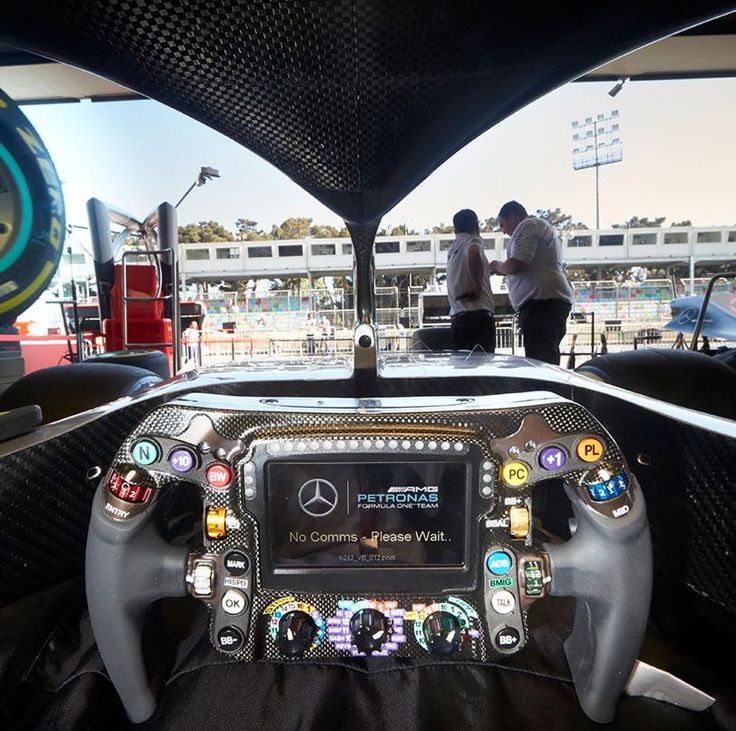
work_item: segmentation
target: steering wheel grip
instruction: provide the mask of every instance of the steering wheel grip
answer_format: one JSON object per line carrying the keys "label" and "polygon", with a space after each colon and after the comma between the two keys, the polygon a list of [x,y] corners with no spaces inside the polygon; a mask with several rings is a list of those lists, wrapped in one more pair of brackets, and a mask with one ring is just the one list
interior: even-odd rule
{"label": "steering wheel grip", "polygon": [[570,540],[563,544],[546,544],[545,549],[550,556],[551,580],[550,595],[575,597],[577,601],[573,629],[564,646],[580,705],[588,717],[602,724],[613,720],[617,700],[624,689],[639,652],[647,623],[652,587],[652,549],[644,499],[640,488],[632,474],[631,488],[635,493],[635,500],[629,512],[619,519],[603,515],[579,497],[572,486],[566,484],[565,489],[572,502],[576,529]]}
{"label": "steering wheel grip", "polygon": [[114,521],[105,513],[106,488],[103,480],[94,498],[86,551],[86,592],[91,621],[100,654],[131,721],[137,723],[147,720],[155,711],[156,699],[147,679],[142,650],[142,630],[147,607],[159,598],[186,595],[186,575],[187,549],[171,546],[161,538],[151,518],[155,505],[149,505],[143,513],[125,520]]}

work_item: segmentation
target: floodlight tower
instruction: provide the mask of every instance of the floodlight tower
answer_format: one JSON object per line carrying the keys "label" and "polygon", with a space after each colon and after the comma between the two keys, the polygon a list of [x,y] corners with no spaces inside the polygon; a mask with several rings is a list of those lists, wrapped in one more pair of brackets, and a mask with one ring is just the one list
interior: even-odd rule
{"label": "floodlight tower", "polygon": [[599,201],[599,169],[601,165],[609,164],[622,161],[622,142],[620,136],[620,116],[618,110],[613,110],[607,115],[601,112],[594,118],[590,116],[572,122],[573,162],[573,169],[578,170],[595,167],[596,226],[596,230],[600,229]]}

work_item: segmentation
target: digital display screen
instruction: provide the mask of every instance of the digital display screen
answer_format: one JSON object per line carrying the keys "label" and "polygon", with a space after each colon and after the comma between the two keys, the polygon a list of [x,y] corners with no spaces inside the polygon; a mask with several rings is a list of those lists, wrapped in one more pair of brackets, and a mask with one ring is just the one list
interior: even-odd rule
{"label": "digital display screen", "polygon": [[467,465],[459,461],[367,462],[270,462],[266,468],[266,487],[272,560],[275,568],[322,568],[461,567],[465,563],[467,483]]}

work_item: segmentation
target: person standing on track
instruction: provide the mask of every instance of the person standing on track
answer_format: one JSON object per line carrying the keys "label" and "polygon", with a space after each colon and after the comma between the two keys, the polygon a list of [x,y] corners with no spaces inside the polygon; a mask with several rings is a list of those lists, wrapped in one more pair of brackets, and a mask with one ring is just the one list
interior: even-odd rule
{"label": "person standing on track", "polygon": [[480,236],[478,218],[475,212],[469,209],[463,209],[453,216],[455,240],[448,251],[447,262],[447,287],[452,327],[452,333],[456,349],[461,350],[472,350],[478,345],[487,353],[495,353],[495,326],[493,314],[493,304],[490,285],[490,267],[484,252],[483,240]]}
{"label": "person standing on track", "polygon": [[509,201],[503,205],[498,215],[499,225],[504,234],[511,237],[507,249],[507,259],[503,262],[495,260],[490,263],[491,272],[507,276],[509,299],[515,311],[519,313],[521,328],[524,338],[526,356],[555,365],[560,366],[560,344],[566,333],[566,325],[572,302],[572,290],[563,271],[560,241],[551,225],[543,219],[528,215],[526,209],[516,201]]}

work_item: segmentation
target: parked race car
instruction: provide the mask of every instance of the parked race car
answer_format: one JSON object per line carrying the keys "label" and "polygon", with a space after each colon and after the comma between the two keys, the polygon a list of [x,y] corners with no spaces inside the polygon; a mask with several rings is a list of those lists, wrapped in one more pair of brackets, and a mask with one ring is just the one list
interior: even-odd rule
{"label": "parked race car", "polygon": [[[372,246],[383,215],[457,150],[540,95],[616,57],[735,9],[730,3],[512,6],[483,3],[361,2],[85,2],[72,5],[29,0],[5,9],[0,39],[18,48],[91,71],[182,111],[256,151],[345,219],[354,246],[356,321],[351,359],[329,354],[175,375],[140,393],[122,380],[114,401],[79,410],[106,379],[102,363],[62,388],[39,377],[0,419],[0,722],[4,728],[404,728],[507,728],[728,729],[736,724],[733,654],[736,649],[736,499],[736,371],[698,352],[680,351],[661,361],[638,392],[598,380],[521,357],[427,351],[378,354]],[[37,401],[57,416],[38,428]],[[638,375],[639,365],[621,353],[620,370]]]}

